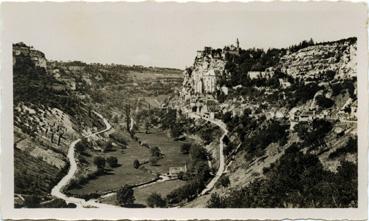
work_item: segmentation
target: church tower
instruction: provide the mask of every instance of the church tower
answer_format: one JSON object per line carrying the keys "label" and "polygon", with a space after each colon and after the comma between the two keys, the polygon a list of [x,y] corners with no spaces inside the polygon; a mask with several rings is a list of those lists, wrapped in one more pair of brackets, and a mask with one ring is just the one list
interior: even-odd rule
{"label": "church tower", "polygon": [[239,47],[239,40],[238,37],[236,41],[237,50],[238,52],[240,48]]}

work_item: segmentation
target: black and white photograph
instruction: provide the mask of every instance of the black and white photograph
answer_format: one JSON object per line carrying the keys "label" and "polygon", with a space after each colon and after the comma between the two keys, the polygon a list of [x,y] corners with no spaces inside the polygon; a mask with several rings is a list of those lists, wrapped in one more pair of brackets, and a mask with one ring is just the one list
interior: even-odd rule
{"label": "black and white photograph", "polygon": [[210,212],[214,209],[351,209],[366,208],[366,189],[359,193],[360,187],[365,188],[367,175],[359,172],[360,167],[366,171],[367,125],[367,108],[366,63],[360,63],[360,46],[366,48],[365,21],[366,6],[359,3],[340,2],[320,4],[281,3],[272,8],[269,3],[194,3],[190,4],[168,3],[62,3],[40,2],[36,3],[8,3],[2,6],[3,33],[10,63],[9,81],[7,87],[11,89],[9,108],[12,114],[4,115],[12,125],[2,139],[9,140],[7,160],[11,166],[1,170],[10,172],[11,187],[3,183],[11,192],[13,211],[60,209],[66,212],[81,209],[124,209],[150,212],[154,208],[207,208]]}

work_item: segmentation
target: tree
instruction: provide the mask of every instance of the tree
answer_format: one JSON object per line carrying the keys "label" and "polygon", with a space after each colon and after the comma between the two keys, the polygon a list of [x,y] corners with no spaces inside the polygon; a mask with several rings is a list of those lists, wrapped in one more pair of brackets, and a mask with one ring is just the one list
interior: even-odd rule
{"label": "tree", "polygon": [[227,176],[221,176],[221,178],[219,180],[220,184],[224,187],[228,187],[230,183],[229,177]]}
{"label": "tree", "polygon": [[204,140],[205,144],[208,144],[212,142],[213,140],[213,133],[214,129],[210,127],[207,127],[203,129],[200,132],[200,137]]}
{"label": "tree", "polygon": [[133,204],[135,199],[134,194],[134,190],[128,185],[124,185],[124,186],[120,188],[117,192],[116,199],[121,206],[127,205],[129,204]]}
{"label": "tree", "polygon": [[229,122],[232,120],[232,112],[229,111],[227,112],[223,115],[223,122],[227,124]]}
{"label": "tree", "polygon": [[133,167],[136,169],[138,169],[140,165],[140,164],[139,160],[135,159],[133,162]]}
{"label": "tree", "polygon": [[171,126],[170,129],[170,133],[171,137],[176,138],[182,135],[183,131],[183,127],[182,129],[181,125],[177,124],[175,124]]}
{"label": "tree", "polygon": [[331,99],[325,97],[321,95],[319,95],[316,97],[316,101],[319,106],[323,108],[329,108],[333,106],[334,105],[334,101]]}
{"label": "tree", "polygon": [[214,193],[212,194],[207,206],[209,208],[223,208],[225,207],[224,203],[220,197],[217,193]]}
{"label": "tree", "polygon": [[176,110],[172,109],[168,109],[166,113],[163,115],[161,120],[162,128],[166,129],[170,128],[174,125],[176,124],[177,113]]}
{"label": "tree", "polygon": [[151,154],[153,157],[161,157],[161,152],[159,147],[155,146],[155,147],[150,148]]}
{"label": "tree", "polygon": [[78,142],[75,146],[75,148],[76,152],[81,153],[83,153],[85,150],[85,146],[80,142]]}
{"label": "tree", "polygon": [[228,145],[230,141],[229,137],[226,135],[225,135],[222,140],[225,145]]}
{"label": "tree", "polygon": [[118,165],[118,159],[116,157],[112,156],[111,156],[107,158],[107,162],[110,166],[111,167],[117,167]]}
{"label": "tree", "polygon": [[189,154],[190,149],[191,147],[191,143],[183,143],[181,146],[180,150],[182,154]]}
{"label": "tree", "polygon": [[75,148],[76,151],[80,153],[83,153],[86,149],[90,147],[90,143],[89,143],[87,138],[83,137],[85,138],[82,138],[80,142],[76,143]]}
{"label": "tree", "polygon": [[164,199],[157,193],[152,193],[147,199],[146,201],[149,207],[159,207],[161,208],[166,207],[167,203],[165,199]]}
{"label": "tree", "polygon": [[98,156],[94,158],[94,161],[93,161],[96,166],[100,172],[104,171],[104,168],[106,163],[105,158],[101,157],[102,156]]}
{"label": "tree", "polygon": [[192,158],[192,159],[197,160],[207,160],[208,154],[205,148],[202,147],[198,145],[193,145],[190,150],[190,154]]}

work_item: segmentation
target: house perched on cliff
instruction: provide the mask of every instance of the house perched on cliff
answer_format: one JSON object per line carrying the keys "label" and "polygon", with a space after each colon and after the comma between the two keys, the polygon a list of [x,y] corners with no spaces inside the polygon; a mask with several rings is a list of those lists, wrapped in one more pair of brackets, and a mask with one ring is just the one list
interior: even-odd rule
{"label": "house perched on cliff", "polygon": [[240,52],[239,41],[237,38],[236,45],[227,46],[222,49],[215,49],[207,46],[202,50],[197,51],[197,55],[194,62],[193,66],[185,70],[184,75],[185,75],[183,84],[184,88],[181,93],[182,97],[187,100],[192,96],[212,95],[219,89],[218,84],[219,77],[222,75],[225,69],[226,59],[227,54],[239,55]]}

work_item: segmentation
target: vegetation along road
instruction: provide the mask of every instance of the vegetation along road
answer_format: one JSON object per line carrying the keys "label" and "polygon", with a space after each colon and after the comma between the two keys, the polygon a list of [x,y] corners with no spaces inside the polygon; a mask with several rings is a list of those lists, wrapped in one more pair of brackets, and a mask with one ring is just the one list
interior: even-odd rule
{"label": "vegetation along road", "polygon": [[184,112],[187,112],[189,117],[194,118],[201,118],[211,123],[216,125],[223,130],[223,134],[220,139],[219,146],[219,167],[215,176],[214,177],[207,185],[200,194],[201,195],[207,194],[210,190],[212,190],[214,186],[219,179],[221,177],[225,170],[225,159],[223,151],[224,147],[223,139],[228,133],[225,123],[218,119],[212,119],[205,117],[203,117],[194,113],[184,110]]}
{"label": "vegetation along road", "polygon": [[[63,177],[57,185],[52,189],[51,194],[54,197],[62,199],[66,201],[66,203],[71,203],[76,204],[77,208],[89,207],[104,208],[111,208],[116,206],[106,204],[98,203],[96,200],[92,199],[87,201],[81,198],[69,197],[62,192],[63,188],[73,179],[74,175],[77,170],[77,165],[75,157],[75,145],[82,140],[79,138],[71,143],[68,151],[68,155],[67,155],[70,165],[69,171],[68,171],[67,175]],[[96,115],[102,119],[106,127],[106,128],[100,131],[91,134],[86,136],[86,138],[89,137],[103,133],[111,129],[111,126],[107,120],[100,114],[96,112],[94,112]]]}

